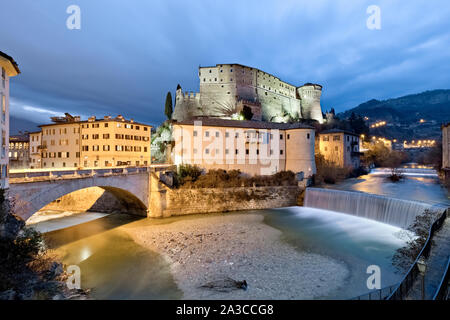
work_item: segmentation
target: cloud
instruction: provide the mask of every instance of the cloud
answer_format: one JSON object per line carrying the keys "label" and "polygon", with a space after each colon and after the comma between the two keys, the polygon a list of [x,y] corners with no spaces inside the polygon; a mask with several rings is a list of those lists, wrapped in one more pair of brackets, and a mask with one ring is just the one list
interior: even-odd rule
{"label": "cloud", "polygon": [[[2,9],[10,13],[0,20],[1,50],[13,56],[23,72],[11,80],[11,97],[19,103],[11,107],[11,112],[22,117],[38,117],[39,121],[48,121],[49,112],[99,116],[120,114],[154,125],[164,121],[164,102],[167,91],[174,91],[179,82],[185,90],[198,91],[197,66],[221,63],[241,63],[259,68],[294,84],[300,85],[306,82],[315,82],[325,85],[322,99],[323,109],[335,108],[338,112],[373,98],[381,99],[429,89],[450,87],[449,57],[450,4],[446,1],[435,1],[433,6],[418,0],[406,2],[379,0],[383,29],[375,31],[366,29],[367,8],[373,1],[295,1],[232,1],[228,0],[210,1],[205,0],[189,1],[159,0],[148,2],[129,0],[126,5],[117,0],[77,0],[81,10],[81,30],[68,30],[65,25],[66,9],[73,2],[45,0],[36,1],[16,0],[2,4]],[[36,109],[25,109],[26,105]]]}

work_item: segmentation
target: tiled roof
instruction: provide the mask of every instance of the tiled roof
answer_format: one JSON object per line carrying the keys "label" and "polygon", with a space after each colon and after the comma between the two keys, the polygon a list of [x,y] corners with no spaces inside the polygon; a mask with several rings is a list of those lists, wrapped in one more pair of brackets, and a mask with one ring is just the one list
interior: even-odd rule
{"label": "tiled roof", "polygon": [[0,56],[10,61],[17,73],[19,74],[21,73],[19,69],[18,65],[12,57],[8,55],[1,51],[0,52]]}
{"label": "tiled roof", "polygon": [[194,121],[201,121],[203,126],[229,127],[245,128],[260,129],[277,129],[281,130],[300,129],[314,129],[314,127],[300,123],[280,123],[260,121],[236,120],[232,120],[216,118],[198,118],[178,122],[176,121],[172,121],[172,125],[194,125]]}
{"label": "tiled roof", "polygon": [[329,134],[338,133],[342,133],[359,137],[359,135],[353,132],[345,130],[339,129],[331,129],[320,132],[319,134]]}

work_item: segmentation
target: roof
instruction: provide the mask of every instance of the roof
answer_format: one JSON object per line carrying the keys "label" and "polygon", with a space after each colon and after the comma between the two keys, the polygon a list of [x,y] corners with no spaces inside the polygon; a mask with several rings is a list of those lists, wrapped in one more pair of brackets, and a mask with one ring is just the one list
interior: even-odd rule
{"label": "roof", "polygon": [[318,133],[319,135],[324,134],[342,133],[359,137],[359,135],[351,131],[344,130],[340,129],[330,129]]}
{"label": "roof", "polygon": [[10,141],[19,142],[28,142],[29,140],[29,136],[27,135],[10,135],[9,139]]}
{"label": "roof", "polygon": [[194,125],[194,122],[201,121],[203,126],[224,127],[246,128],[259,129],[277,129],[281,130],[304,129],[314,129],[314,127],[300,123],[280,123],[260,121],[238,120],[232,120],[217,118],[204,118],[201,117],[193,119],[178,122],[176,121],[172,121],[172,125]]}
{"label": "roof", "polygon": [[[252,67],[245,65],[237,63],[220,63],[222,64],[217,64],[214,66],[199,66],[199,68],[213,68],[218,67],[222,65],[234,65],[246,68],[254,69],[265,73],[271,76],[272,76],[280,81],[290,85],[296,88],[303,87],[301,86],[297,86],[290,83],[286,81],[282,80],[276,76],[275,76],[272,74],[262,70],[258,68]],[[322,86],[318,84],[307,83],[302,86],[311,85],[317,85],[321,87],[322,89]]]}
{"label": "roof", "polygon": [[95,123],[102,122],[115,122],[126,123],[136,125],[140,125],[149,127],[153,127],[150,125],[125,119],[123,120],[111,117],[110,119],[106,119],[102,118],[94,120],[95,121],[90,120],[86,120],[69,122],[62,122],[39,125],[37,126],[41,128],[43,127],[52,126],[74,124]]}
{"label": "roof", "polygon": [[17,63],[15,61],[12,57],[8,55],[1,51],[0,52],[0,56],[10,61],[10,62],[16,71],[18,75],[19,74],[21,73]]}

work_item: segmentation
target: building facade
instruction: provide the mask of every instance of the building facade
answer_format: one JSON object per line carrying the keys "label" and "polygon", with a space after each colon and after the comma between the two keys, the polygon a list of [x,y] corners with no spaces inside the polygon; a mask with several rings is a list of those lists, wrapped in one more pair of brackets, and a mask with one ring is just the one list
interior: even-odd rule
{"label": "building facade", "polygon": [[445,175],[447,179],[450,179],[450,123],[448,123],[442,126],[442,157],[443,155],[442,161],[442,165]]}
{"label": "building facade", "polygon": [[316,173],[314,154],[314,128],[299,123],[291,124],[254,121],[243,121],[206,118],[202,119],[195,119],[172,123],[175,143],[172,158],[175,165],[185,164],[196,165],[206,170],[214,169],[237,170],[250,175],[268,175],[289,170],[298,173],[303,172],[304,177],[308,178]]}
{"label": "building facade", "polygon": [[0,156],[0,188],[9,188],[8,177],[8,171],[9,161],[8,157],[9,153],[9,103],[10,81],[10,78],[19,75],[20,71],[17,64],[12,57],[0,51],[0,65],[1,69],[0,98],[1,115],[0,122],[1,145]]}
{"label": "building facade", "polygon": [[331,162],[339,167],[355,168],[355,169],[360,167],[360,137],[354,133],[342,130],[334,129],[324,131],[317,135],[316,146],[316,153],[323,155],[326,160]]}
{"label": "building facade", "polygon": [[9,137],[9,154],[8,152],[9,159],[9,163],[10,169],[28,169],[30,165],[29,138],[29,134],[25,134],[21,135],[13,135]]}
{"label": "building facade", "polygon": [[192,119],[199,116],[214,117],[225,119],[239,119],[244,108],[250,109],[252,113],[251,119],[247,118],[246,120],[261,120],[281,123],[299,119],[313,119],[323,123],[323,116],[320,104],[322,86],[310,83],[298,87],[281,80],[274,76],[258,69],[237,64],[221,64],[216,66],[206,67],[199,67],[200,93],[183,93],[181,87],[177,87],[175,109],[173,115],[173,120],[182,121]]}
{"label": "building facade", "polygon": [[29,143],[30,165],[30,169],[37,169],[41,168],[41,154],[42,136],[42,132],[40,131],[35,131],[37,132],[33,132],[29,133]]}
{"label": "building facade", "polygon": [[36,147],[40,152],[41,168],[86,168],[128,166],[142,166],[150,164],[150,138],[151,126],[126,119],[120,115],[114,118],[106,116],[102,119],[91,117],[86,121],[81,121],[79,117],[74,117],[66,113],[66,117],[58,118],[53,118],[54,123],[41,126],[41,144]]}

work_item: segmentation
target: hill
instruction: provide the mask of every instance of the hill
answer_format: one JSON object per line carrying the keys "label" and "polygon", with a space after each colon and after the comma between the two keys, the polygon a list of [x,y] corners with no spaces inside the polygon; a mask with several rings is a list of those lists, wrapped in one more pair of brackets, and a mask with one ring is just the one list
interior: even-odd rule
{"label": "hill", "polygon": [[341,118],[348,118],[352,112],[368,118],[369,125],[378,121],[386,121],[387,125],[373,130],[376,135],[383,135],[389,138],[406,140],[417,139],[440,139],[441,135],[440,128],[441,124],[445,123],[450,121],[450,90],[434,90],[381,101],[373,99],[359,105],[342,113],[337,116]]}
{"label": "hill", "polygon": [[40,124],[25,119],[14,117],[16,116],[10,116],[10,135],[15,135],[19,134],[19,131],[25,132],[26,131],[32,132],[34,131],[38,131],[39,129],[37,126]]}

